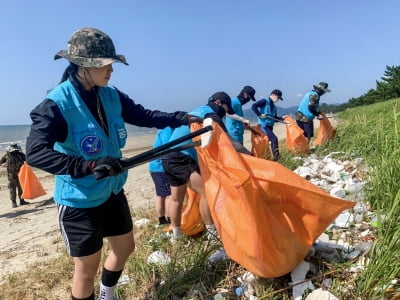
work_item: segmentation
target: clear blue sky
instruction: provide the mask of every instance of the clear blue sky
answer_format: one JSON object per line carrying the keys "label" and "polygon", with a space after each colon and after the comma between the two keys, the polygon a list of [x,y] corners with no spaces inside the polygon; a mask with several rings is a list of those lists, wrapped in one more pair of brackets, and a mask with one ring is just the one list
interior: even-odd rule
{"label": "clear blue sky", "polygon": [[327,81],[333,93],[323,95],[321,103],[343,103],[368,91],[383,74],[387,65],[400,65],[400,42],[399,38],[400,18],[400,0],[337,0],[333,1],[313,0],[201,0],[136,0],[110,1],[61,0],[29,1],[2,1],[0,8],[0,28],[1,32],[0,63],[1,100],[0,125],[30,124],[29,112],[45,97],[46,92],[58,83],[67,64],[66,60],[52,60],[57,50],[66,49],[68,39],[76,29],[83,27],[95,27],[109,34],[113,40],[118,54],[124,54],[130,65],[114,64],[114,71],[110,83],[147,108],[169,111],[186,110],[205,104],[208,97],[216,91],[225,91],[234,98],[244,85],[252,85],[256,90],[256,99],[268,96],[272,89],[278,88],[283,91],[284,102],[279,102],[280,107],[296,106],[302,95],[320,81]]}

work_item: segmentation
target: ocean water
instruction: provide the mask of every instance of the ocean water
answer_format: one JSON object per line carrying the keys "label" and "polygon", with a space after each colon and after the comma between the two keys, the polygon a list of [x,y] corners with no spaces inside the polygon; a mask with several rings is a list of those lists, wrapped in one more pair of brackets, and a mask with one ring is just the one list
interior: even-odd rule
{"label": "ocean water", "polygon": [[[4,152],[7,146],[14,142],[18,143],[25,152],[26,139],[29,133],[30,125],[2,125],[0,128],[0,152]],[[157,132],[157,128],[147,128],[134,126],[127,124],[126,126],[128,134],[128,137],[137,136],[141,136],[152,135]]]}

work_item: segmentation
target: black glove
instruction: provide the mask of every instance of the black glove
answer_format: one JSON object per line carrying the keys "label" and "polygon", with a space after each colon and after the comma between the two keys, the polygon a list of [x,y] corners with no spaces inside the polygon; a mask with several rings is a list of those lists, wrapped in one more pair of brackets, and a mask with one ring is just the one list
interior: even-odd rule
{"label": "black glove", "polygon": [[203,123],[204,119],[196,116],[190,115],[188,115],[188,123],[189,127],[192,123]]}
{"label": "black glove", "polygon": [[193,123],[201,123],[203,122],[203,118],[202,118],[188,114],[188,113],[181,112],[178,114],[180,119],[182,123],[182,125],[189,125]]}
{"label": "black glove", "polygon": [[188,116],[187,112],[181,111],[177,111],[179,112],[175,112],[175,116],[177,120],[178,120],[180,124],[176,127],[178,127],[182,125],[188,125]]}
{"label": "black glove", "polygon": [[121,164],[121,160],[118,158],[111,157],[109,156],[105,156],[107,157],[102,157],[96,160],[89,163],[89,168],[90,170],[93,174],[97,181],[98,180],[107,177],[112,176],[116,176],[122,172],[123,172],[123,168]]}

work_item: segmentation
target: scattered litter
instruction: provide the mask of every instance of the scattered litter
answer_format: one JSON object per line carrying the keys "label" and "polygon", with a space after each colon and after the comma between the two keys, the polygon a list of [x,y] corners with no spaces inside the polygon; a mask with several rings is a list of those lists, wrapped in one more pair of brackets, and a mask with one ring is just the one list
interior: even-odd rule
{"label": "scattered litter", "polygon": [[216,251],[208,258],[209,263],[216,263],[218,261],[225,260],[229,259],[229,258],[226,253],[224,249],[220,249]]}
{"label": "scattered litter", "polygon": [[162,265],[169,264],[171,261],[170,257],[168,255],[161,251],[155,251],[148,256],[147,263],[150,264],[155,264]]}
{"label": "scattered litter", "polygon": [[314,286],[311,281],[305,281],[306,277],[307,274],[310,269],[310,263],[303,260],[291,273],[291,281],[292,279],[291,285],[293,285],[293,296],[294,300],[301,300],[305,291],[309,289],[314,290]]}
{"label": "scattered litter", "polygon": [[348,228],[353,221],[353,213],[352,215],[349,211],[345,211],[342,213],[335,219],[334,224],[339,227],[346,228]]}
{"label": "scattered litter", "polygon": [[221,294],[219,293],[214,296],[214,300],[225,300],[226,298]]}
{"label": "scattered litter", "polygon": [[141,219],[140,219],[134,222],[135,226],[138,228],[142,228],[149,225],[150,221],[149,219],[145,218]]}
{"label": "scattered litter", "polygon": [[340,300],[337,297],[328,291],[327,290],[323,290],[320,288],[318,288],[307,296],[306,299],[307,300]]}
{"label": "scattered litter", "polygon": [[123,285],[127,284],[131,282],[131,278],[128,275],[124,274],[126,275],[122,275],[118,281],[118,284]]}

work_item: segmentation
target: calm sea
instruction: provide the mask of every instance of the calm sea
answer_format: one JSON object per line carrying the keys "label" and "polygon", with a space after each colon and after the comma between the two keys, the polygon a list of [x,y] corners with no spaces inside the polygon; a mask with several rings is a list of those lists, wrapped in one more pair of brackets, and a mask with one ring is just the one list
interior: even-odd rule
{"label": "calm sea", "polygon": [[[11,143],[16,142],[20,145],[23,150],[25,150],[26,139],[29,133],[30,125],[0,125],[0,152],[4,152],[7,146]],[[126,126],[128,134],[128,137],[137,136],[142,136],[155,134],[158,130],[155,128],[146,128],[129,125],[127,124]]]}

